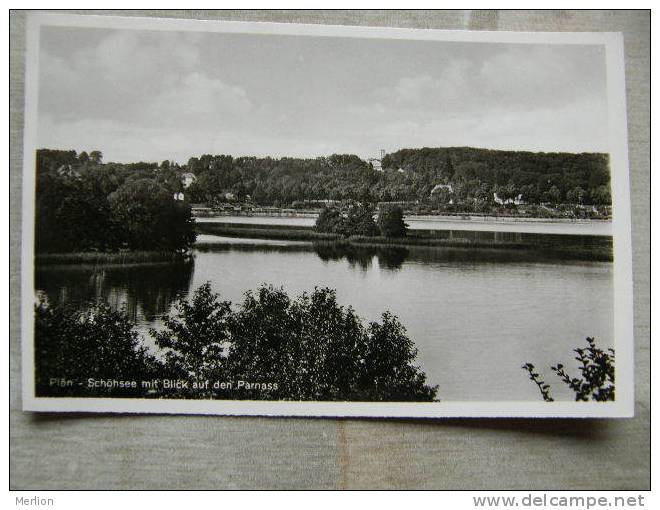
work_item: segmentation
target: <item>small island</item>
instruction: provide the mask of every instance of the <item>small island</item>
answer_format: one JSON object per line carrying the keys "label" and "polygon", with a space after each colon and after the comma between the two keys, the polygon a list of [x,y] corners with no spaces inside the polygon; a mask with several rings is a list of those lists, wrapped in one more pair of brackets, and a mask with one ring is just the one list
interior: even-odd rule
{"label": "small island", "polygon": [[[184,164],[165,160],[159,163],[104,163],[101,151],[83,152],[43,149],[37,152],[37,203],[36,254],[41,261],[66,262],[103,260],[124,262],[159,259],[163,261],[186,256],[198,233],[241,237],[382,245],[523,249],[535,249],[597,260],[612,260],[611,242],[590,243],[578,238],[554,248],[533,235],[503,236],[485,232],[463,232],[459,237],[444,229],[407,229],[406,218],[462,218],[486,222],[490,220],[509,222],[608,222],[611,218],[609,159],[606,154],[539,153],[460,148],[404,149],[375,158],[362,159],[355,155],[335,155],[310,159],[238,157],[224,155],[192,157]],[[229,219],[237,216],[311,218],[315,225],[235,223]]]}

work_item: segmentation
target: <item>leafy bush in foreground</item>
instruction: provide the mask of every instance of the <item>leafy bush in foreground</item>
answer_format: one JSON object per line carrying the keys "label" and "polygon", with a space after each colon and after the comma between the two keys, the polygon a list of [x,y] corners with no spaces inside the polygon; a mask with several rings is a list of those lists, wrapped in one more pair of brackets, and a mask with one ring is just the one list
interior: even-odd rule
{"label": "leafy bush in foreground", "polygon": [[[190,300],[179,300],[172,314],[164,318],[164,329],[149,331],[164,354],[160,360],[148,355],[140,343],[135,327],[124,314],[99,305],[82,312],[40,304],[36,309],[36,348],[38,394],[45,396],[95,396],[100,393],[116,396],[154,396],[184,398],[215,398],[293,400],[409,401],[433,401],[438,389],[425,384],[426,376],[414,363],[418,352],[398,319],[387,312],[382,315],[381,322],[372,322],[365,326],[352,308],[338,305],[334,290],[320,288],[292,299],[283,290],[264,285],[254,292],[248,292],[243,303],[234,312],[229,302],[221,301],[208,284],[199,287]],[[105,391],[78,386],[62,388],[48,385],[51,377],[84,381],[91,378],[150,380],[174,379],[187,382],[184,387],[155,392],[142,389]],[[231,382],[232,387],[193,386],[205,380]],[[250,383],[238,388],[238,381]]]}
{"label": "leafy bush in foreground", "polygon": [[182,299],[177,302],[174,315],[168,315],[164,317],[165,330],[157,331],[151,328],[150,333],[154,338],[157,345],[165,350],[164,364],[169,374],[186,379],[204,379],[223,375],[225,351],[223,344],[227,339],[227,322],[231,315],[230,303],[219,301],[218,296],[211,293],[210,284],[205,284],[197,290],[190,301]]}
{"label": "leafy bush in foreground", "polygon": [[[278,391],[272,393],[280,398],[300,400],[426,401],[434,399],[437,389],[425,385],[425,376],[413,363],[418,352],[397,319],[388,313],[383,314],[382,323],[372,322],[366,328],[350,306],[346,308],[338,304],[334,290],[317,288],[310,294],[303,294],[293,301],[283,290],[264,286],[254,294],[248,293],[245,301],[230,323],[228,331],[233,343],[227,360],[229,371],[235,378],[255,378],[255,373],[264,380],[283,381]],[[251,398],[259,398],[260,394],[253,394]]]}
{"label": "leafy bush in foreground", "polygon": [[126,381],[133,380],[149,380],[157,376],[159,365],[157,361],[141,344],[140,337],[124,312],[112,310],[107,304],[99,304],[86,310],[77,310],[64,306],[52,307],[41,301],[35,308],[35,383],[37,396],[143,396],[142,388],[134,389],[124,387],[90,386],[89,379]]}
{"label": "leafy bush in foreground", "polygon": [[[588,337],[586,340],[588,344],[588,348],[578,348],[573,351],[578,354],[575,358],[579,364],[578,369],[582,377],[571,377],[566,371],[564,365],[559,363],[550,369],[574,392],[576,401],[615,401],[615,353],[613,349],[603,351],[597,347],[593,338]],[[550,394],[550,385],[544,382],[532,363],[527,363],[521,367],[528,372],[532,381],[537,385],[544,401],[549,402],[555,401]]]}

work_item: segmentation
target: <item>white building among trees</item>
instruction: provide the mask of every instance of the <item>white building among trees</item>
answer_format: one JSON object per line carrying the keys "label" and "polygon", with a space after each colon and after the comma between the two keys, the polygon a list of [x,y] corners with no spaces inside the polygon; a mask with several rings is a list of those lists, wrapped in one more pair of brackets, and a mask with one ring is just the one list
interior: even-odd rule
{"label": "white building among trees", "polygon": [[197,181],[196,175],[194,173],[186,172],[181,175],[181,181],[184,188],[185,189],[186,189],[191,185]]}

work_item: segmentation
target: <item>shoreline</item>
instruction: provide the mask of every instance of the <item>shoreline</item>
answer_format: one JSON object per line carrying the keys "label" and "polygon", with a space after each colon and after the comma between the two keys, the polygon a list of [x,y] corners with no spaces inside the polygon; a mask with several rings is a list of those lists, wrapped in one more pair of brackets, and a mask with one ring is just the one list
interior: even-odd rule
{"label": "shoreline", "polygon": [[467,215],[410,215],[405,218],[420,221],[455,222],[478,223],[490,224],[491,223],[527,223],[536,224],[540,223],[561,224],[611,224],[612,220],[596,219],[562,218],[520,217],[522,216],[485,216],[471,214]]}
{"label": "shoreline", "polygon": [[489,232],[464,232],[462,237],[454,237],[447,231],[419,230],[409,231],[407,237],[395,238],[356,236],[344,237],[338,234],[316,233],[312,227],[222,223],[215,222],[196,224],[197,234],[253,239],[324,242],[341,244],[380,247],[413,247],[514,250],[535,251],[561,258],[572,258],[582,260],[613,261],[612,239],[607,237],[597,238],[586,236],[547,235],[511,233]]}
{"label": "shoreline", "polygon": [[[458,248],[468,250],[512,250],[538,252],[554,258],[599,261],[613,261],[613,244],[611,236],[595,236],[466,230],[460,231],[425,229],[409,230],[407,237],[395,238],[356,236],[344,237],[339,234],[317,232],[310,226],[240,223],[198,222],[195,227],[197,234],[244,239],[253,239],[349,245],[369,247],[392,247]],[[185,262],[194,258],[191,252],[179,253],[156,251],[123,251],[106,253],[101,252],[39,253],[34,256],[35,266],[84,264],[89,265],[126,265]],[[190,247],[193,251],[197,244]]]}
{"label": "shoreline", "polygon": [[[403,218],[408,225],[408,232],[415,232],[423,230],[448,231],[460,231],[545,234],[574,235],[613,236],[613,223],[609,220],[587,220],[583,219],[521,218],[508,217],[453,215],[441,216],[435,215],[408,215]],[[227,214],[194,218],[197,225],[210,224],[227,224],[240,225],[244,224],[259,225],[271,225],[285,227],[292,226],[314,228],[315,218],[307,214],[268,215],[246,214]]]}
{"label": "shoreline", "polygon": [[[545,218],[541,217],[510,216],[506,215],[499,216],[472,214],[453,214],[439,215],[409,214],[404,216],[404,220],[451,222],[482,223],[486,224],[495,223],[525,223],[536,224],[540,223],[559,224],[613,224],[611,219],[556,218],[552,217]],[[243,213],[222,213],[210,215],[193,215],[194,220],[199,223],[213,222],[220,218],[287,218],[316,219],[320,213],[314,211],[302,210],[298,212],[280,212],[271,214],[262,212],[254,213],[247,211]]]}
{"label": "shoreline", "polygon": [[183,254],[179,253],[156,251],[125,251],[121,252],[83,252],[51,253],[39,253],[35,254],[34,259],[35,267],[39,264],[47,265],[68,264],[114,264],[119,265],[165,263],[183,262],[191,258],[191,254],[187,253]]}

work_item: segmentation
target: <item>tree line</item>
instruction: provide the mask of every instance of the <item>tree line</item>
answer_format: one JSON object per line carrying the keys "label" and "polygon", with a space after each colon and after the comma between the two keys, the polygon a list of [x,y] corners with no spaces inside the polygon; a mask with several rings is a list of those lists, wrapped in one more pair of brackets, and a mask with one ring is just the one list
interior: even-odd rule
{"label": "tree line", "polygon": [[[37,150],[37,251],[115,250],[120,249],[185,250],[195,238],[188,203],[202,203],[213,206],[227,201],[227,195],[237,201],[269,206],[294,207],[333,201],[371,206],[385,202],[403,202],[434,211],[495,213],[504,206],[495,202],[495,194],[504,201],[521,197],[532,208],[531,215],[547,214],[540,204],[563,204],[607,206],[611,204],[609,158],[604,154],[539,153],[462,148],[403,149],[387,155],[382,160],[383,171],[354,155],[335,154],[327,157],[307,158],[235,157],[228,155],[205,155],[190,158],[184,165],[173,162],[104,163],[101,151],[82,152],[44,149]],[[182,181],[182,173],[194,173],[197,179],[185,190]],[[184,192],[185,201],[173,201],[173,193]],[[566,214],[575,214],[575,209],[568,208]]]}
{"label": "tree line", "polygon": [[404,221],[404,214],[401,207],[391,204],[385,204],[380,207],[375,221],[375,208],[369,204],[358,203],[351,204],[344,210],[337,207],[324,207],[315,222],[315,231],[323,233],[339,234],[344,237],[359,236],[371,237],[382,236],[388,238],[406,237],[407,225]]}
{"label": "tree line", "polygon": [[[248,195],[259,204],[285,206],[301,201],[333,200],[366,202],[371,203],[405,201],[431,204],[444,201],[493,205],[494,193],[505,201],[521,195],[528,204],[559,203],[611,205],[609,155],[594,153],[540,153],[492,150],[458,147],[445,148],[403,149],[387,155],[382,160],[383,171],[378,171],[369,163],[354,155],[335,155],[310,159],[298,158],[265,158],[204,155],[198,158],[190,158],[184,168],[199,177],[190,190],[192,201],[211,203],[229,191],[242,201]],[[437,184],[450,184],[452,197],[432,193]]]}
{"label": "tree line", "polygon": [[87,152],[39,150],[37,154],[36,185],[36,252],[116,251],[121,249],[183,252],[195,241],[194,222],[188,202],[174,200],[173,195],[180,187],[176,173],[154,172],[156,166],[144,163],[128,164],[102,164],[102,154],[98,151]]}
{"label": "tree line", "polygon": [[443,199],[442,193],[431,194],[437,184],[450,184],[453,201],[492,201],[493,192],[504,199],[522,195],[525,201],[532,204],[549,203],[576,203],[606,205],[611,204],[609,161],[608,155],[595,153],[537,153],[517,151],[505,151],[457,147],[442,148],[403,149],[386,155],[382,161],[383,172],[375,170],[371,164],[354,155],[333,155],[326,157],[308,158],[234,157],[230,155],[205,155],[190,158],[184,165],[168,161],[159,163],[101,164],[102,154],[96,150],[91,153],[42,149],[37,153],[37,167],[39,171],[68,167],[93,167],[111,175],[115,181],[131,177],[154,178],[169,191],[182,191],[180,175],[186,172],[194,173],[197,179],[187,191],[191,202],[210,203],[224,199],[225,193],[232,193],[239,201],[249,197],[260,205],[290,205],[298,201],[349,200],[371,203],[405,201],[431,202]]}
{"label": "tree line", "polygon": [[[221,299],[207,283],[196,290],[189,300],[180,299],[171,313],[163,318],[164,328],[149,333],[164,355],[157,358],[144,347],[135,326],[122,311],[113,310],[105,303],[96,303],[83,310],[40,302],[35,308],[36,390],[38,396],[85,396],[183,398],[219,398],[273,400],[398,401],[431,401],[436,399],[437,387],[427,386],[425,373],[415,364],[417,350],[399,320],[388,312],[383,313],[379,321],[364,323],[352,308],[340,305],[333,290],[324,287],[292,298],[282,289],[264,285],[255,291],[246,293],[244,301],[238,308]],[[243,380],[256,384],[255,388],[194,388],[194,384],[205,380],[226,382]],[[185,387],[155,390],[141,386],[141,381],[183,380]],[[89,386],[85,383],[90,380],[136,381],[135,387]],[[70,385],[52,384],[62,380],[76,382]]]}
{"label": "tree line", "polygon": [[541,153],[479,149],[465,147],[444,148],[403,149],[385,156],[382,162],[383,167],[400,169],[415,176],[415,188],[422,194],[426,193],[430,182],[453,184],[453,193],[457,199],[484,199],[486,194],[496,193],[503,199],[513,198],[520,194],[526,202],[536,204],[545,202],[552,203],[576,203],[607,205],[611,204],[609,161],[608,155],[597,153]]}

